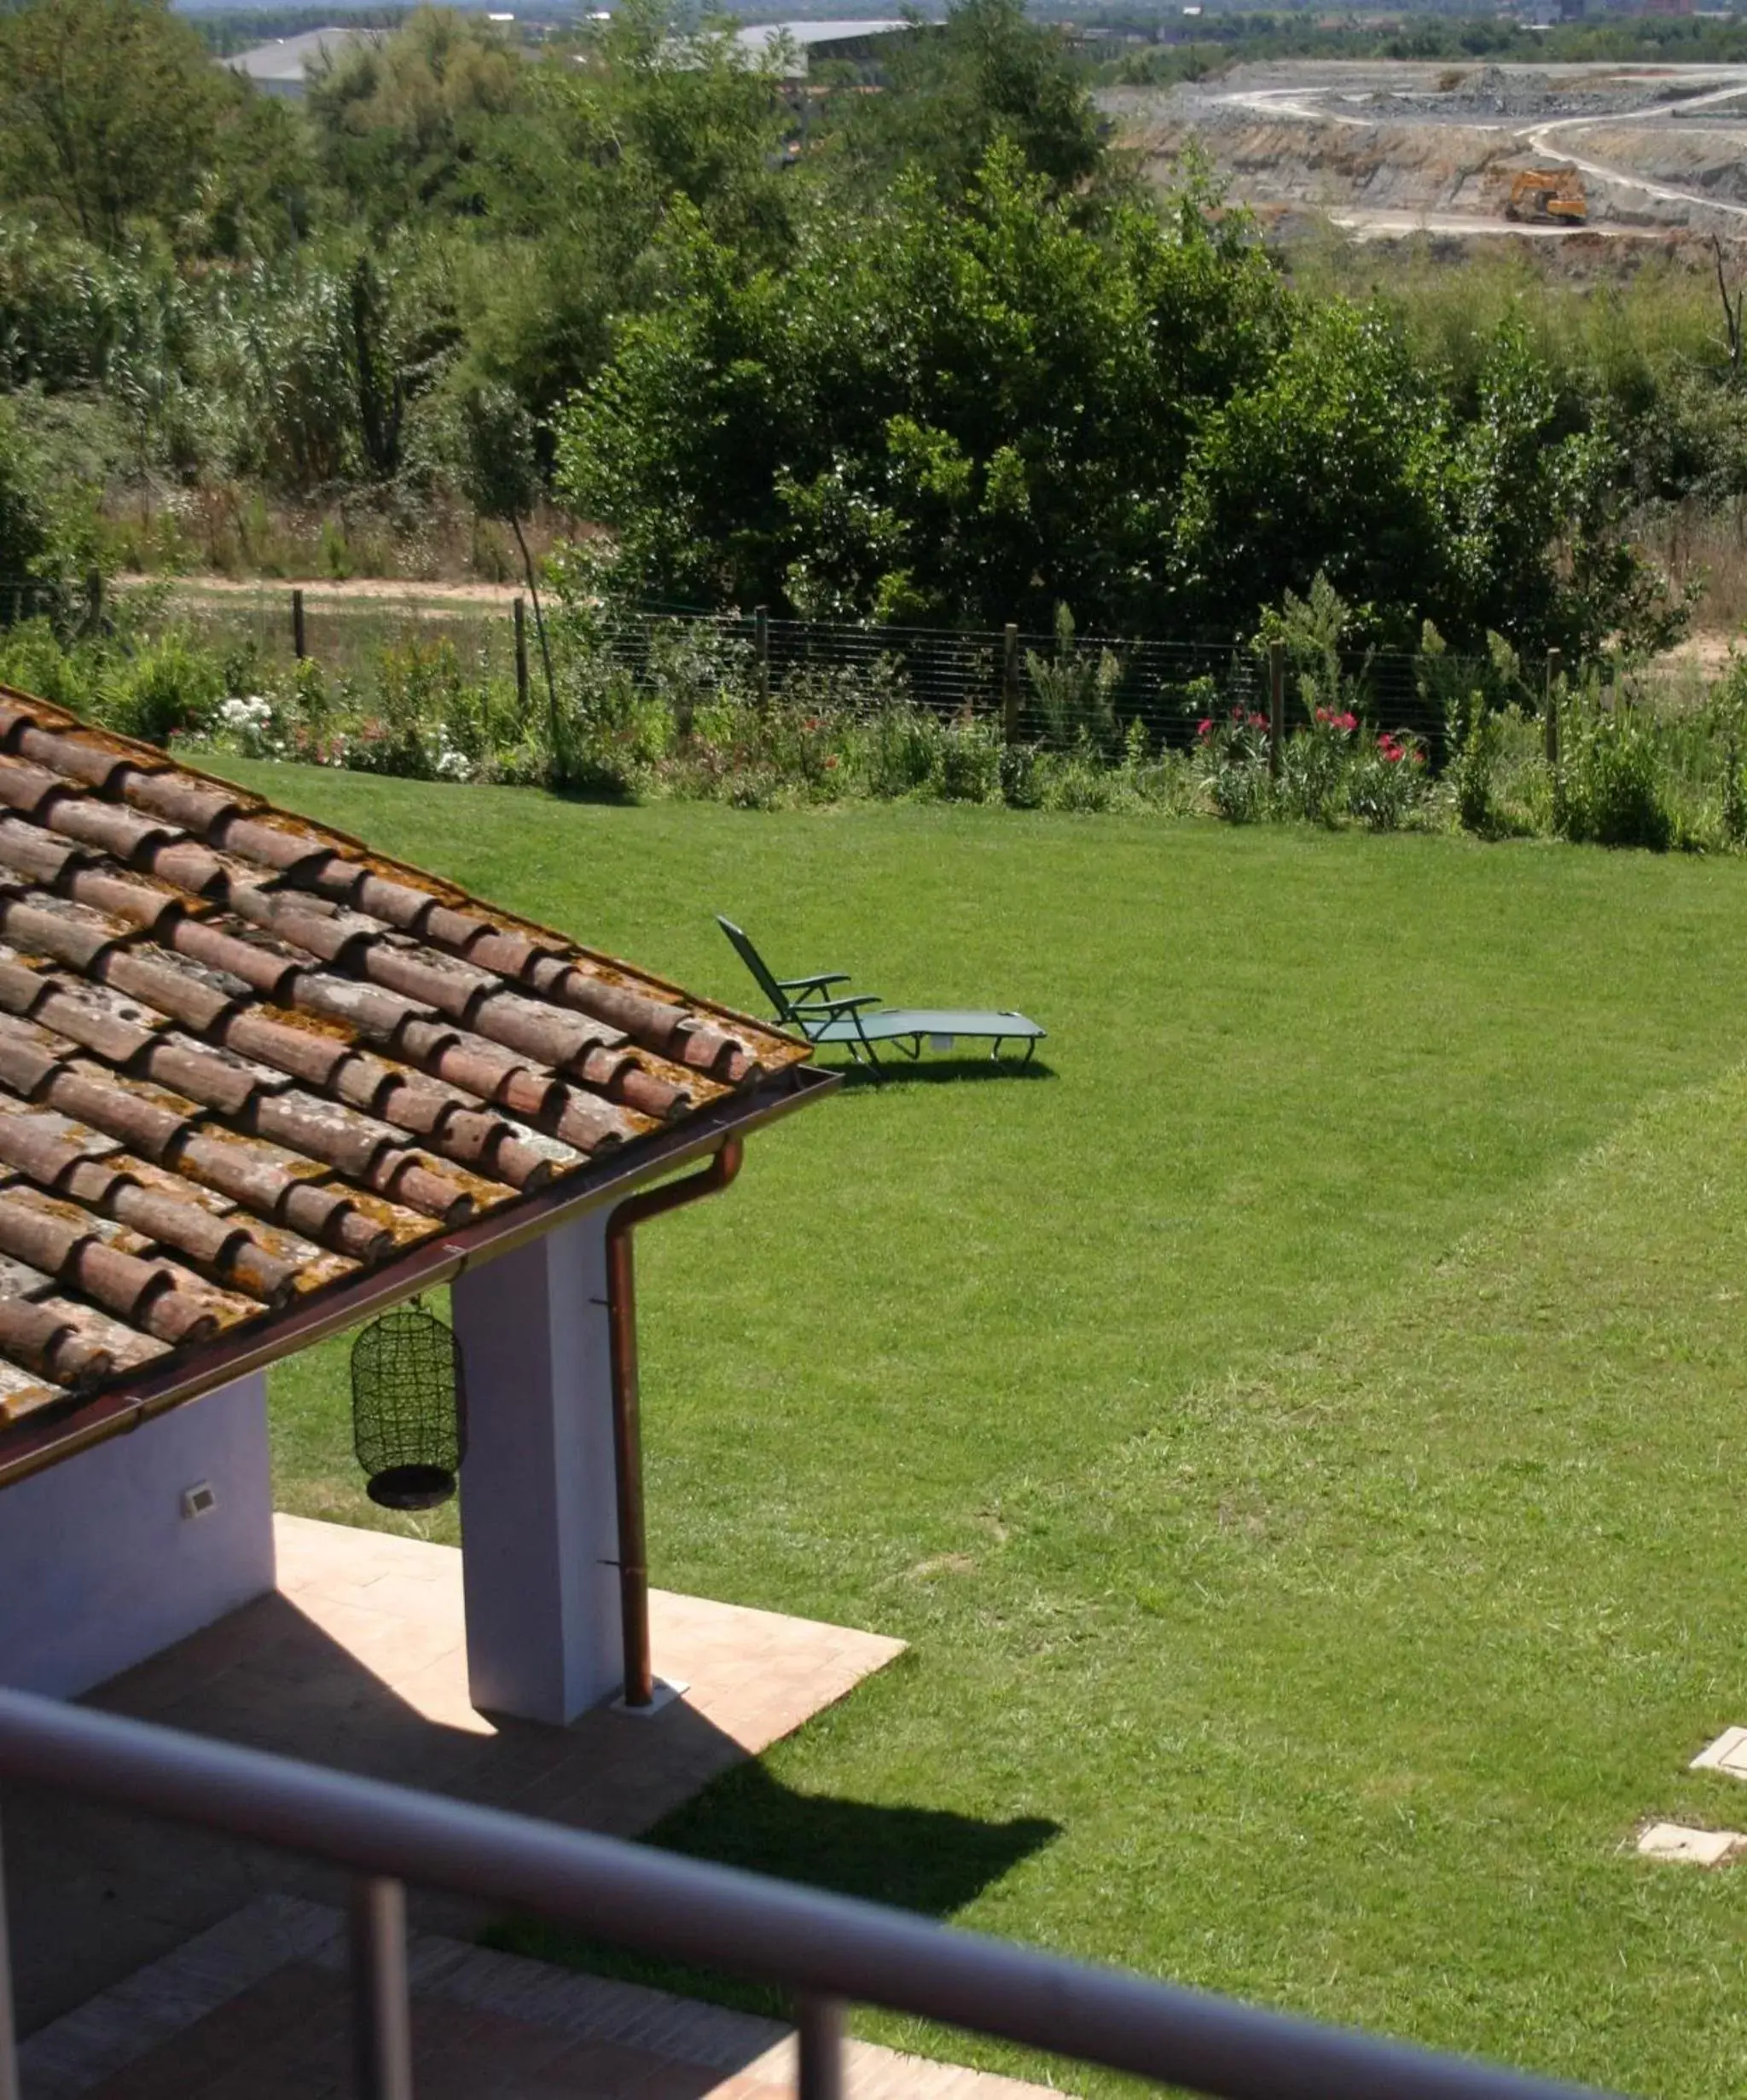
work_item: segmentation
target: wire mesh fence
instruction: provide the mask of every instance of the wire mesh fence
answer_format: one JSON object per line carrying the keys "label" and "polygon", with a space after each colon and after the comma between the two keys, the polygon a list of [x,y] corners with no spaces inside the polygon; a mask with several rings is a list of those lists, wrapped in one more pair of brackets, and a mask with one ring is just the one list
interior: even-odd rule
{"label": "wire mesh fence", "polygon": [[[1449,694],[1474,687],[1516,701],[1526,715],[1541,711],[1550,680],[1545,666],[1525,666],[1500,695],[1499,665],[1486,659],[1402,653],[1218,644],[1149,637],[798,621],[752,612],[593,606],[553,612],[551,638],[560,680],[572,685],[585,656],[618,671],[640,690],[669,699],[688,719],[694,699],[710,694],[856,713],[906,705],[944,722],[981,725],[1008,743],[1116,752],[1138,732],[1151,750],[1187,749],[1233,716],[1286,737],[1315,724],[1318,710],[1378,732],[1412,734],[1440,756]],[[363,695],[385,682],[400,687],[442,655],[449,675],[527,711],[543,704],[535,627],[523,597],[409,583],[403,588],[276,584],[242,589],[174,583],[129,588],[125,597],[136,629],[174,625],[220,657],[230,687],[241,693],[281,676],[300,658]],[[84,583],[0,578],[0,629],[40,613],[78,633],[97,632],[123,601],[93,578]]]}
{"label": "wire mesh fence", "polygon": [[105,617],[105,598],[102,577],[95,571],[84,577],[0,577],[0,629],[19,625],[34,618],[49,618],[63,631],[96,631]]}
{"label": "wire mesh fence", "polygon": [[[1047,635],[1019,629],[944,629],[768,619],[759,613],[618,612],[589,623],[595,641],[640,684],[654,687],[671,675],[676,650],[699,643],[739,669],[764,698],[902,700],[943,719],[995,725],[1009,740],[1059,748],[1084,741],[1117,743],[1137,723],[1155,747],[1189,747],[1214,723],[1236,714],[1268,726],[1278,707],[1285,734],[1312,725],[1319,708],[1379,731],[1410,734],[1435,745],[1443,736],[1446,695],[1466,686],[1496,687],[1499,668],[1488,659],[1375,651],[1280,650],[1275,661],[1266,647],[1095,635]],[[1531,714],[1542,705],[1546,682],[1519,676],[1518,703]]]}
{"label": "wire mesh fence", "polygon": [[512,598],[485,602],[453,594],[437,595],[409,585],[405,590],[337,591],[314,587],[276,586],[248,591],[172,587],[166,595],[165,615],[227,658],[235,684],[244,684],[257,668],[264,677],[284,670],[299,659],[310,660],[331,679],[365,682],[374,676],[389,653],[410,660],[444,648],[453,653],[461,675],[479,685],[514,682],[517,674],[517,629],[530,632],[525,614],[519,624]]}

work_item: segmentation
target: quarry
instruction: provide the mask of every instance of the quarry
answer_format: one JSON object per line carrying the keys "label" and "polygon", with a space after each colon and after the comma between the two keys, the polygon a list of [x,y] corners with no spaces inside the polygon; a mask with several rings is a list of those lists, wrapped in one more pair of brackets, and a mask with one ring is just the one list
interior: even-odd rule
{"label": "quarry", "polygon": [[1098,96],[1100,109],[1154,183],[1170,184],[1185,151],[1199,147],[1235,200],[1251,206],[1273,235],[1284,239],[1326,220],[1363,240],[1425,235],[1459,241],[1512,237],[1583,244],[1617,241],[1747,244],[1747,66],[1471,65],[1404,61],[1288,61],[1239,66],[1217,78],[1168,87],[1108,87]]}

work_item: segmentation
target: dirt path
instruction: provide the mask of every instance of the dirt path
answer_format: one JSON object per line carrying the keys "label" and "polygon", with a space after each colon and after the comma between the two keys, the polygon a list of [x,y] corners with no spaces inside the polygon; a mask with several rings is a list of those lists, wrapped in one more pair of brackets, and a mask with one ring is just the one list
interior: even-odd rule
{"label": "dirt path", "polygon": [[[1676,203],[1703,211],[1717,212],[1739,220],[1747,220],[1747,207],[1679,187],[1654,182],[1574,153],[1569,146],[1549,143],[1557,135],[1597,125],[1618,122],[1617,119],[1599,117],[1556,119],[1533,128],[1520,135],[1535,153],[1555,159],[1564,159],[1585,174],[1617,188],[1634,191],[1663,202]],[[1666,122],[1666,113],[1650,112],[1632,120],[1638,123],[1661,113]]]}
{"label": "dirt path", "polygon": [[414,606],[478,606],[508,612],[516,596],[525,596],[525,587],[477,581],[462,583],[361,577],[339,581],[329,579],[237,579],[215,575],[195,574],[167,578],[143,577],[124,579],[120,588],[140,588],[166,582],[177,598],[221,601],[229,599],[288,598],[293,589],[302,589],[306,605],[332,608],[343,606],[387,603]]}

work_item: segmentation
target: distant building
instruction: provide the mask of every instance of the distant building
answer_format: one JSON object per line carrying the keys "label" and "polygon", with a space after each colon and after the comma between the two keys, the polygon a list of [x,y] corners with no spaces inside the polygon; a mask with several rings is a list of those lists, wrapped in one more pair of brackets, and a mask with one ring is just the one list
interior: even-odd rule
{"label": "distant building", "polygon": [[784,63],[784,77],[792,79],[805,79],[814,62],[864,65],[876,61],[885,39],[911,32],[920,26],[899,20],[844,20],[793,21],[747,26],[738,32],[734,41],[750,57],[759,58],[786,39],[790,53]]}
{"label": "distant building", "polygon": [[262,93],[288,98],[301,98],[305,94],[311,67],[335,61],[358,42],[380,42],[386,32],[381,30],[335,26],[264,43],[218,62],[245,76]]}

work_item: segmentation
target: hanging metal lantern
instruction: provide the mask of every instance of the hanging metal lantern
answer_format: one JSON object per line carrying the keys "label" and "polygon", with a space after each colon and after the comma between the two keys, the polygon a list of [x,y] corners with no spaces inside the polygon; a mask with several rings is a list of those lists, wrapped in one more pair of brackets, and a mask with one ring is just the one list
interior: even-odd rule
{"label": "hanging metal lantern", "polygon": [[368,1476],[367,1493],[380,1505],[403,1511],[432,1508],[453,1497],[466,1447],[466,1388],[460,1349],[452,1329],[415,1301],[380,1315],[357,1336],[351,1353],[354,1446],[357,1460]]}

